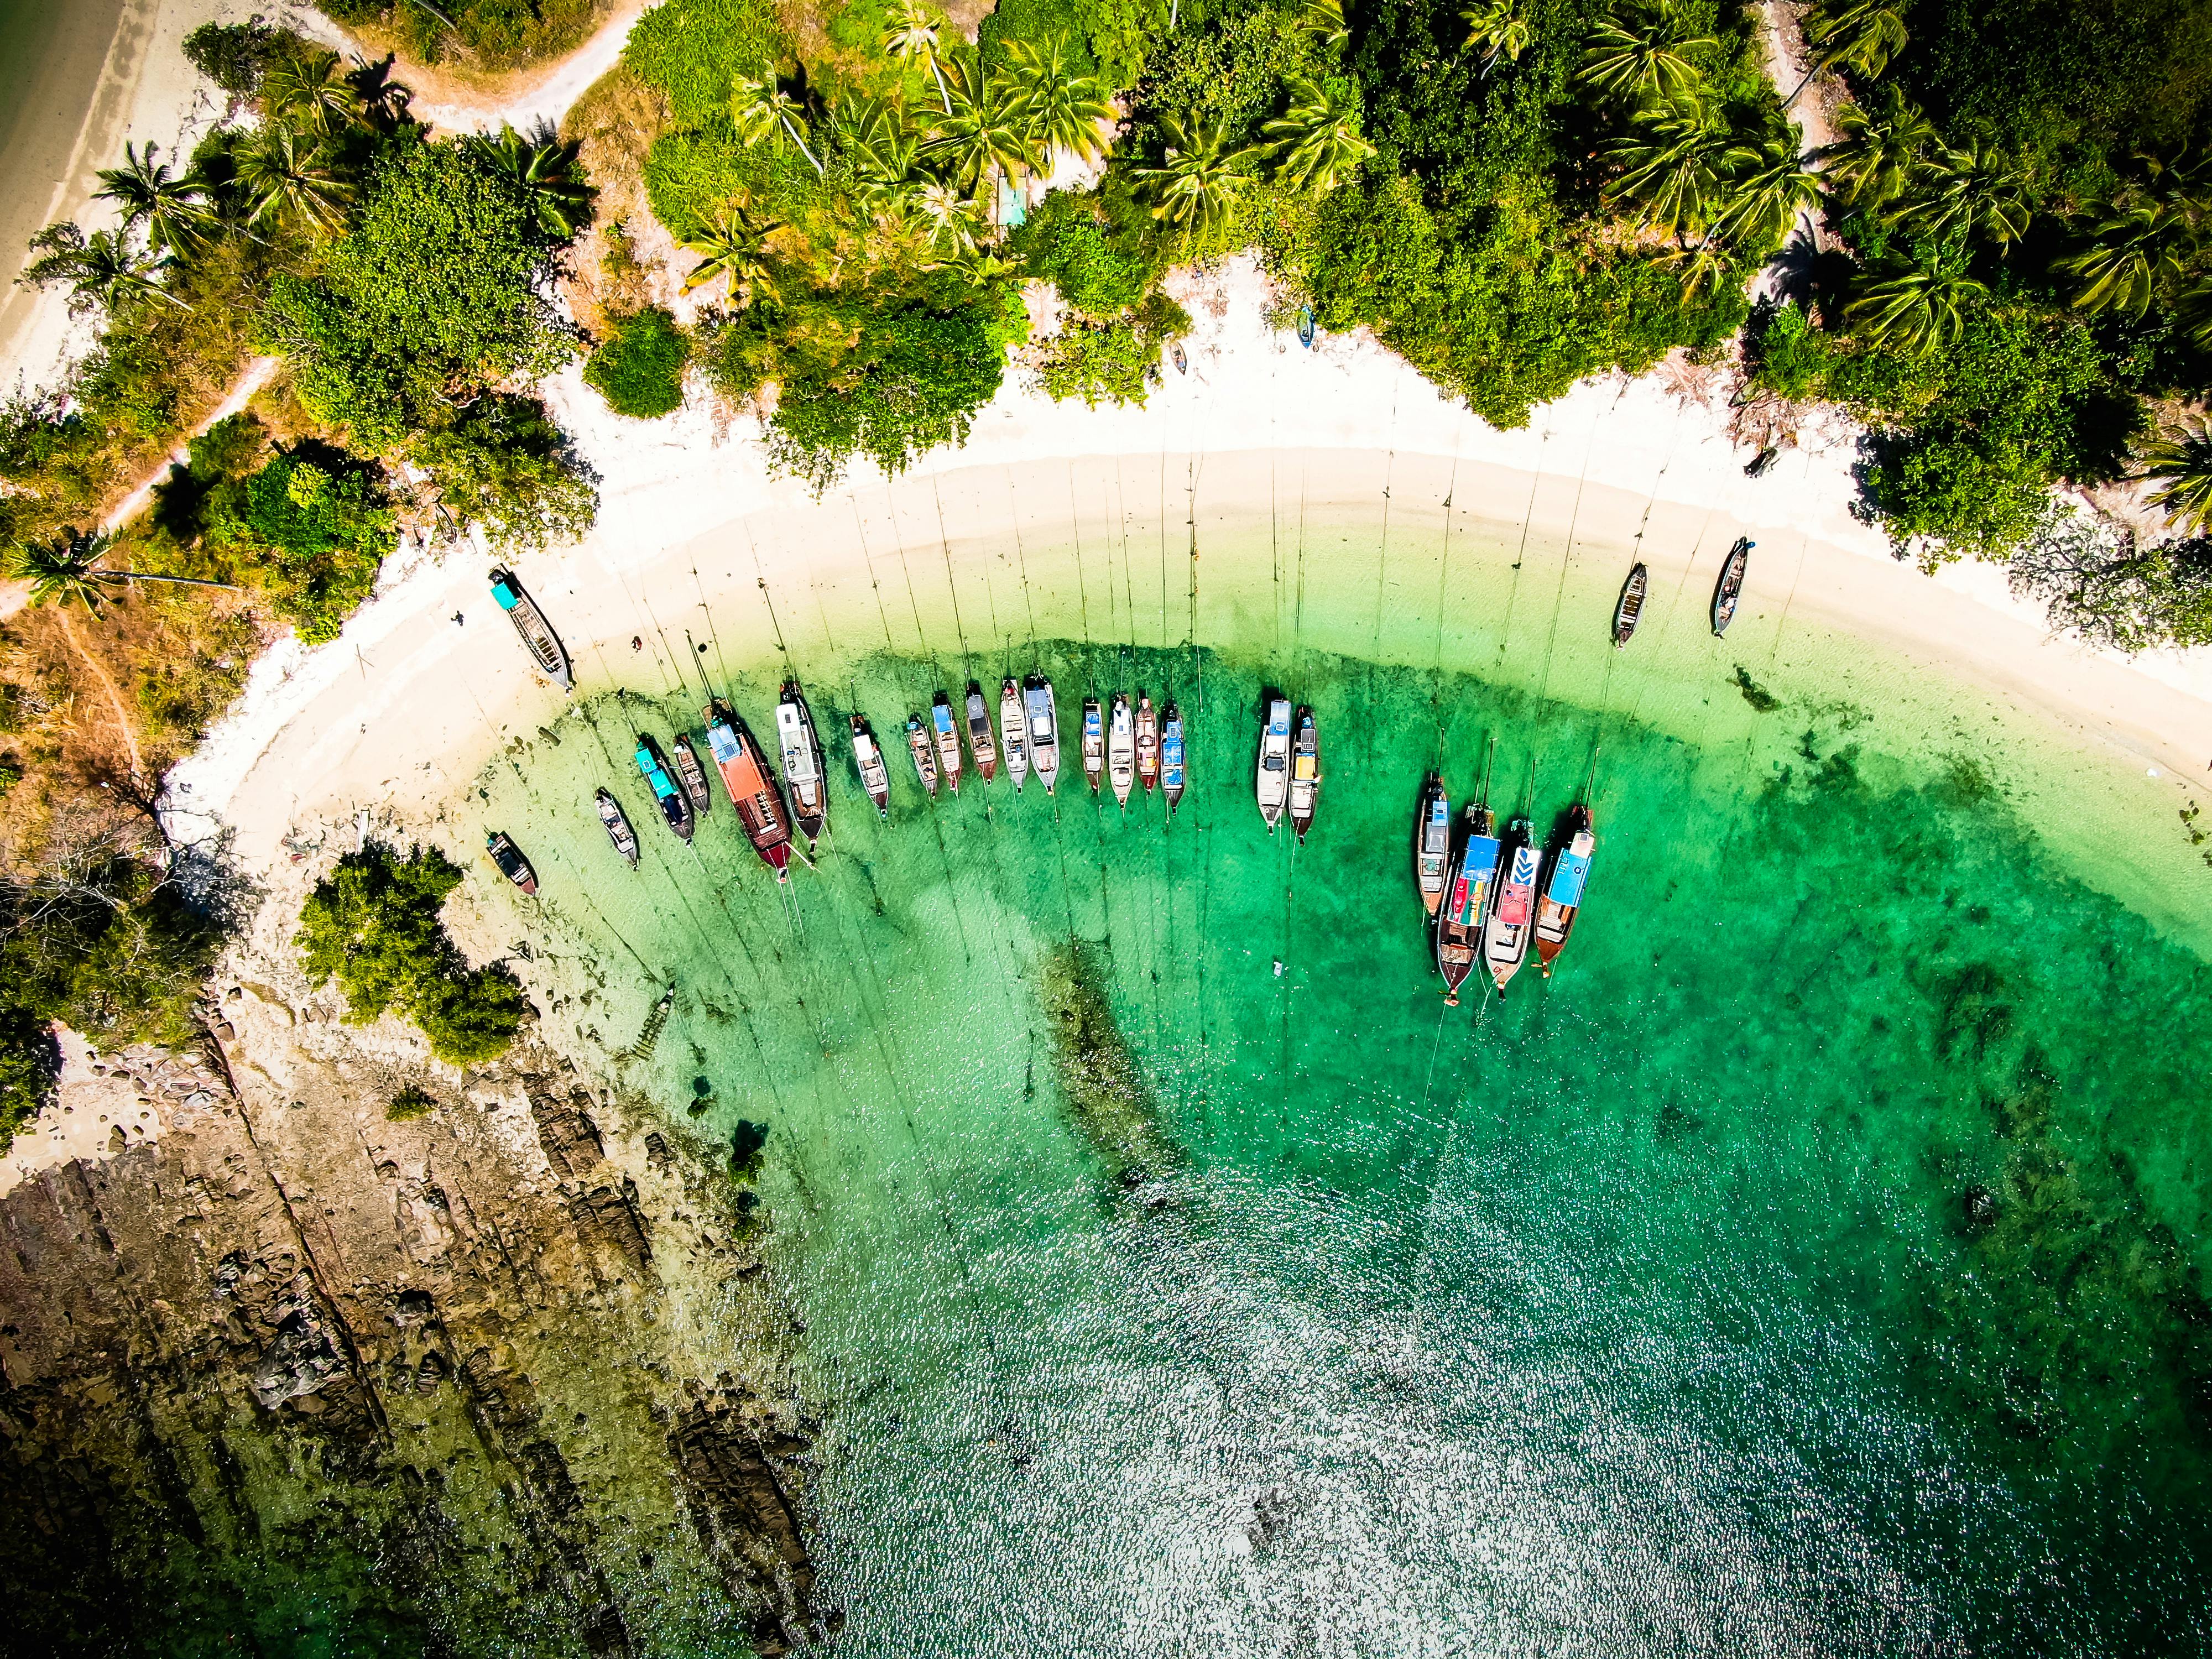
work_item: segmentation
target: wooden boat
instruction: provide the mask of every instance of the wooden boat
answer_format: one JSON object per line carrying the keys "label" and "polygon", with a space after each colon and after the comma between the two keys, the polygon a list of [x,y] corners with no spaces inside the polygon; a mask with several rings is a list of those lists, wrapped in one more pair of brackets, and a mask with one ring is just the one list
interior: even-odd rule
{"label": "wooden boat", "polygon": [[1288,797],[1291,707],[1285,698],[1270,698],[1263,726],[1255,781],[1255,794],[1261,814],[1272,836],[1280,819]]}
{"label": "wooden boat", "polygon": [[1021,791],[1029,770],[1029,742],[1020,691],[1015,679],[1010,676],[1003,678],[1000,709],[1000,740],[1011,780],[1018,793]]}
{"label": "wooden boat", "polygon": [[598,813],[615,849],[634,870],[638,866],[641,854],[640,843],[621,805],[607,790],[603,787],[595,792],[595,803]]}
{"label": "wooden boat", "polygon": [[1317,726],[1310,708],[1299,708],[1292,744],[1292,760],[1289,788],[1289,812],[1295,834],[1302,845],[1312,822],[1322,779],[1319,758]]}
{"label": "wooden boat", "polygon": [[1136,750],[1132,710],[1126,695],[1116,693],[1111,702],[1107,738],[1108,775],[1117,803],[1125,808],[1134,781]]}
{"label": "wooden boat", "polygon": [[850,731],[855,764],[864,789],[883,818],[887,818],[890,788],[887,769],[880,746],[866,719],[855,714],[850,717]]}
{"label": "wooden boat", "polygon": [[1450,817],[1448,794],[1440,775],[1432,771],[1424,784],[1417,811],[1414,839],[1414,858],[1417,887],[1426,913],[1433,917],[1439,910],[1449,872]]}
{"label": "wooden boat", "polygon": [[826,763],[804,694],[795,680],[783,683],[775,716],[785,787],[788,793],[791,814],[799,832],[812,844],[817,842],[825,828],[827,804]]}
{"label": "wooden boat", "polygon": [[505,832],[493,832],[487,838],[487,850],[489,857],[504,875],[526,895],[535,896],[538,888],[534,867]]}
{"label": "wooden boat", "polygon": [[1176,703],[1171,700],[1164,705],[1160,744],[1161,789],[1170,818],[1183,793],[1188,781],[1184,726]]}
{"label": "wooden boat", "polygon": [[1298,315],[1297,331],[1301,345],[1310,349],[1313,347],[1316,337],[1316,320],[1310,306],[1302,307]]}
{"label": "wooden boat", "polygon": [[1094,796],[1100,793],[1104,772],[1104,732],[1100,702],[1094,696],[1083,699],[1080,748],[1084,771]]}
{"label": "wooden boat", "polygon": [[705,709],[709,742],[720,776],[750,842],[763,860],[775,871],[779,880],[787,882],[793,831],[791,817],[764,750],[727,704],[717,699]]}
{"label": "wooden boat", "polygon": [[1539,870],[1539,857],[1527,818],[1516,817],[1506,835],[1494,906],[1484,930],[1484,953],[1487,969],[1502,997],[1509,981],[1522,964],[1527,952]]}
{"label": "wooden boat", "polygon": [[911,757],[919,778],[927,794],[933,798],[936,794],[938,780],[937,767],[929,730],[920,714],[910,714],[907,726],[908,740]]}
{"label": "wooden boat", "polygon": [[1056,709],[1051,680],[1034,674],[1025,680],[1024,695],[1028,729],[1030,759],[1037,778],[1049,796],[1054,792],[1059,761]]}
{"label": "wooden boat", "polygon": [[656,742],[647,735],[638,735],[635,761],[652,791],[668,828],[688,843],[692,839],[696,825],[693,811],[685,796],[671,775],[666,760]]}
{"label": "wooden boat", "polygon": [[493,569],[491,588],[495,599],[508,617],[538,667],[568,691],[573,690],[573,674],[568,653],[535,601],[524,591],[511,572],[502,567]]}
{"label": "wooden boat", "polygon": [[1736,611],[1747,566],[1747,553],[1756,544],[1748,538],[1739,538],[1726,556],[1716,586],[1711,605],[1711,629],[1716,637],[1724,635]]}
{"label": "wooden boat", "polygon": [[1160,744],[1156,714],[1149,696],[1140,690],[1135,714],[1135,756],[1137,775],[1148,794],[1158,786],[1160,757]]}
{"label": "wooden boat", "polygon": [[687,734],[678,734],[673,741],[675,774],[695,811],[702,817],[710,807],[712,799],[705,770]]}
{"label": "wooden boat", "polygon": [[980,684],[972,679],[966,689],[966,708],[969,747],[981,780],[987,784],[994,779],[998,765],[998,754],[988,708]]}
{"label": "wooden boat", "polygon": [[1554,855],[1536,916],[1534,929],[1535,947],[1543,978],[1551,976],[1552,964],[1566,943],[1580,905],[1595,845],[1591,811],[1586,804],[1577,804],[1571,815],[1570,841]]}
{"label": "wooden boat", "polygon": [[1649,576],[1647,565],[1640,562],[1633,566],[1625,583],[1617,604],[1613,631],[1613,641],[1617,648],[1626,645],[1635,632],[1647,594]]}
{"label": "wooden boat", "polygon": [[1476,801],[1467,807],[1465,839],[1437,925],[1436,955],[1438,971],[1445,981],[1447,1006],[1458,1006],[1460,987],[1472,969],[1480,945],[1497,877],[1501,848],[1486,803]]}
{"label": "wooden boat", "polygon": [[942,691],[936,696],[931,708],[931,725],[939,761],[940,773],[949,790],[956,794],[959,787],[962,770],[962,757],[959,736],[949,698]]}

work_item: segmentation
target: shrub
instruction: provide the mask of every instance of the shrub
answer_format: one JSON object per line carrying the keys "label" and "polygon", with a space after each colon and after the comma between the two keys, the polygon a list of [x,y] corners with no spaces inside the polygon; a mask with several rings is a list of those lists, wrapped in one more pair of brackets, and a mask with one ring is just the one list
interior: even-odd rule
{"label": "shrub", "polygon": [[1150,387],[1160,381],[1162,349],[1169,340],[1189,329],[1191,319],[1184,309],[1164,294],[1154,293],[1127,317],[1103,323],[1078,323],[1043,347],[1038,360],[1039,376],[1047,392],[1056,400],[1079,395],[1091,408],[1101,401],[1143,405]]}
{"label": "shrub", "polygon": [[264,72],[286,50],[293,38],[256,15],[242,25],[203,24],[188,33],[181,45],[184,56],[200,73],[235,101],[249,100],[257,94]]}
{"label": "shrub", "polygon": [[271,597],[278,611],[295,623],[303,641],[317,644],[336,636],[350,614],[373,589],[382,559],[393,543],[397,516],[385,501],[378,470],[338,450],[315,444],[276,457],[246,477],[213,488],[202,510],[209,547],[239,562],[242,576]]}
{"label": "shrub", "polygon": [[772,0],[669,0],[646,12],[633,28],[623,48],[623,65],[666,95],[673,120],[680,126],[696,127],[726,119],[726,108],[733,74],[758,73],[761,67],[781,58],[785,46]]}
{"label": "shrub", "polygon": [[436,1106],[436,1097],[419,1085],[410,1084],[404,1086],[387,1102],[385,1115],[390,1121],[407,1121],[419,1119],[428,1115]]}
{"label": "shrub", "polygon": [[479,530],[498,549],[525,550],[583,538],[595,522],[599,501],[596,475],[536,398],[494,393],[483,395],[451,426],[425,434],[409,447],[410,457],[428,472],[441,505],[456,524]]}
{"label": "shrub", "polygon": [[584,370],[584,378],[618,414],[649,419],[668,414],[682,405],[684,374],[690,353],[690,341],[667,312],[654,307],[617,322],[608,339],[593,352]]}
{"label": "shrub", "polygon": [[1024,258],[1030,275],[1052,281],[1068,306],[1091,317],[1109,317],[1137,304],[1158,275],[1158,255],[1140,240],[1121,235],[1109,226],[1094,196],[1055,191],[1036,207],[1012,238],[1015,251]]}

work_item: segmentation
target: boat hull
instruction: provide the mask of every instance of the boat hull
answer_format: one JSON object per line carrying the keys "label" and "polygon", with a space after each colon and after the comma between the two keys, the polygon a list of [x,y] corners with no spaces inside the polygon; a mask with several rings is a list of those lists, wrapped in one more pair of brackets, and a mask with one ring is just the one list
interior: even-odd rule
{"label": "boat hull", "polygon": [[1317,725],[1310,709],[1299,709],[1288,794],[1288,810],[1296,837],[1303,844],[1314,819],[1321,781]]}
{"label": "boat hull", "polygon": [[500,567],[492,573],[492,591],[496,603],[506,612],[536,665],[560,685],[566,693],[574,690],[572,665],[567,650],[542,611],[507,569]]}
{"label": "boat hull", "polygon": [[1011,678],[1005,682],[1000,705],[1000,741],[1010,781],[1018,793],[1022,790],[1030,769],[1028,737],[1021,696]]}
{"label": "boat hull", "polygon": [[1024,709],[1029,728],[1029,750],[1031,768],[1048,797],[1055,792],[1059,764],[1056,706],[1051,681],[1040,676],[1031,676],[1024,689]]}
{"label": "boat hull", "polygon": [[1255,775],[1255,798],[1261,816],[1272,835],[1279,823],[1287,801],[1290,758],[1291,706],[1285,699],[1271,699],[1264,721]]}
{"label": "boat hull", "polygon": [[798,829],[811,843],[817,842],[825,828],[827,806],[826,764],[809,710],[795,684],[786,683],[775,715],[791,815]]}
{"label": "boat hull", "polygon": [[633,829],[619,805],[607,791],[600,789],[595,796],[596,808],[613,848],[632,869],[638,868],[641,848]]}
{"label": "boat hull", "polygon": [[781,880],[787,878],[792,834],[792,818],[763,750],[727,705],[716,702],[706,710],[709,742],[723,784],[753,849]]}
{"label": "boat hull", "polygon": [[1107,757],[1109,780],[1117,804],[1125,809],[1134,783],[1136,750],[1133,724],[1127,698],[1117,695],[1113,701],[1107,740]]}
{"label": "boat hull", "polygon": [[1416,813],[1413,854],[1417,889],[1426,913],[1432,917],[1438,914],[1450,873],[1450,823],[1449,801],[1441,779],[1432,773],[1424,787]]}
{"label": "boat hull", "polygon": [[994,781],[999,763],[999,757],[988,711],[979,686],[971,682],[966,698],[967,721],[969,747],[978,775],[986,784]]}
{"label": "boat hull", "polygon": [[855,767],[866,794],[879,813],[879,817],[887,818],[890,793],[888,770],[878,743],[864,717],[851,716],[850,727]]}
{"label": "boat hull", "polygon": [[1530,843],[1526,823],[1516,824],[1501,857],[1499,878],[1494,906],[1484,929],[1483,952],[1486,967],[1501,994],[1526,959],[1531,933],[1539,862],[1537,849]]}

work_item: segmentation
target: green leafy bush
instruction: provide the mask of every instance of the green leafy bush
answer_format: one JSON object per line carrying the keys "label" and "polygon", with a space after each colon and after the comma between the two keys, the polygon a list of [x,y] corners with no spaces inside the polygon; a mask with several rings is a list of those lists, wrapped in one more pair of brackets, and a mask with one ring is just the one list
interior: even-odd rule
{"label": "green leafy bush", "polygon": [[537,398],[489,392],[478,398],[452,425],[422,434],[410,447],[410,457],[428,472],[439,504],[456,522],[477,528],[496,549],[522,550],[582,538],[595,522],[599,502],[597,476]]}
{"label": "green leafy bush", "polygon": [[238,561],[244,575],[272,598],[280,613],[294,622],[302,641],[315,644],[337,636],[345,620],[373,589],[382,559],[393,544],[397,515],[385,501],[377,470],[340,451],[313,445],[275,458],[250,475],[211,490],[204,510],[210,547]]}
{"label": "green leafy bush", "polygon": [[673,121],[680,127],[696,128],[726,118],[726,103],[734,74],[754,74],[784,54],[784,39],[772,0],[669,0],[646,12],[633,28],[623,48],[623,65],[667,96]]}
{"label": "green leafy bush", "polygon": [[585,367],[584,378],[617,413],[644,419],[665,415],[682,406],[684,373],[690,354],[690,341],[668,312],[654,307],[618,321],[607,340],[597,348]]}
{"label": "green leafy bush", "polygon": [[418,0],[319,0],[319,9],[343,23],[375,25],[392,31],[411,60],[429,65],[454,58],[456,47],[472,64],[495,70],[518,67],[569,51],[586,39],[597,18],[592,0],[438,0],[434,5]]}
{"label": "green leafy bush", "polygon": [[1069,307],[1092,317],[1110,317],[1137,304],[1160,273],[1160,253],[1156,241],[1125,232],[1109,222],[1095,195],[1054,191],[1036,207],[1011,239],[1015,252],[1024,258],[1029,274],[1053,282]]}
{"label": "green leafy bush", "polygon": [[1129,315],[1102,323],[1073,323],[1040,351],[1037,368],[1042,386],[1055,400],[1079,396],[1091,408],[1102,401],[1141,406],[1160,378],[1162,353],[1168,341],[1189,329],[1191,319],[1183,308],[1164,295],[1156,292],[1146,297]]}

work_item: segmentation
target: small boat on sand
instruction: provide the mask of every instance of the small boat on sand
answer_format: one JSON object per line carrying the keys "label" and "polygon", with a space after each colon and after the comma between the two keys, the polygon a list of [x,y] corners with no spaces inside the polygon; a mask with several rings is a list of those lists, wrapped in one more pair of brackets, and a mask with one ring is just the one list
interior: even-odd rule
{"label": "small boat on sand", "polygon": [[1157,717],[1149,696],[1140,690],[1134,720],[1135,763],[1138,777],[1148,794],[1155,789],[1158,780],[1160,749]]}
{"label": "small boat on sand", "polygon": [[1020,692],[1016,680],[1011,676],[1003,678],[1000,708],[1000,741],[1012,782],[1018,793],[1022,790],[1029,769],[1029,743]]}
{"label": "small boat on sand", "polygon": [[1053,685],[1048,678],[1033,674],[1025,680],[1024,696],[1028,728],[1030,759],[1037,777],[1048,796],[1054,791],[1059,764],[1056,709]]}
{"label": "small boat on sand", "polygon": [[1262,731],[1255,779],[1255,794],[1260,812],[1272,836],[1279,821],[1288,798],[1291,706],[1285,698],[1273,697],[1269,702]]}
{"label": "small boat on sand", "polygon": [[1447,791],[1440,775],[1432,771],[1423,787],[1417,811],[1414,836],[1414,859],[1417,888],[1426,912],[1433,917],[1440,908],[1449,874],[1450,832],[1450,816]]}
{"label": "small boat on sand", "polygon": [[795,680],[783,683],[775,715],[785,786],[788,791],[791,812],[799,830],[806,836],[811,845],[818,842],[826,822],[826,763],[802,692]]}
{"label": "small boat on sand", "polygon": [[1484,954],[1487,969],[1502,997],[1508,983],[1526,957],[1539,871],[1539,854],[1532,841],[1530,824],[1525,817],[1516,817],[1506,835],[1495,904],[1484,931]]}
{"label": "small boat on sand", "polygon": [[1132,712],[1126,695],[1117,693],[1112,698],[1107,741],[1108,775],[1117,803],[1125,809],[1134,780],[1136,750]]}
{"label": "small boat on sand", "polygon": [[1299,708],[1292,744],[1292,762],[1289,790],[1289,815],[1298,842],[1303,844],[1313,820],[1322,780],[1319,757],[1317,726],[1310,708]]}
{"label": "small boat on sand", "polygon": [[538,888],[534,867],[505,832],[493,832],[488,837],[486,852],[504,875],[526,895],[535,896]]}
{"label": "small boat on sand", "polygon": [[928,795],[934,799],[937,789],[938,777],[937,766],[929,729],[920,714],[912,714],[907,724],[907,732],[909,751],[920,781]]}
{"label": "small boat on sand", "polygon": [[1741,596],[1747,566],[1747,552],[1757,544],[1747,538],[1739,538],[1725,557],[1716,586],[1711,605],[1711,629],[1716,638],[1724,635],[1732,621]]}
{"label": "small boat on sand", "polygon": [[1467,807],[1465,840],[1446,898],[1438,915],[1436,944],[1437,966],[1447,986],[1447,1006],[1458,1006],[1460,987],[1472,969],[1481,941],[1489,904],[1494,890],[1501,848],[1486,803],[1478,800]]}
{"label": "small boat on sand", "polygon": [[998,754],[988,708],[980,684],[972,679],[967,686],[966,709],[969,747],[982,781],[987,784],[994,779],[998,765]]}
{"label": "small boat on sand", "polygon": [[1184,792],[1187,781],[1186,744],[1183,722],[1177,704],[1171,700],[1164,705],[1160,742],[1160,765],[1161,789],[1170,819]]}
{"label": "small boat on sand", "polygon": [[693,811],[684,793],[672,777],[665,757],[653,738],[640,733],[635,757],[636,765],[653,793],[668,828],[688,843],[693,838],[696,824]]}
{"label": "small boat on sand", "polygon": [[640,843],[621,805],[607,790],[603,787],[595,792],[595,804],[598,814],[615,849],[634,870],[638,866],[641,854]]}
{"label": "small boat on sand", "polygon": [[1613,631],[1613,641],[1616,648],[1625,646],[1635,632],[1647,594],[1649,578],[1648,567],[1640,561],[1633,566],[1625,583],[1617,604]]}
{"label": "small boat on sand", "polygon": [[787,881],[792,846],[792,821],[774,772],[761,745],[726,703],[716,699],[705,710],[709,742],[723,782],[753,848],[781,881]]}
{"label": "small boat on sand", "polygon": [[710,808],[712,799],[705,771],[687,734],[678,734],[673,741],[675,773],[694,811],[703,817]]}
{"label": "small boat on sand", "polygon": [[1092,696],[1083,700],[1080,744],[1083,769],[1094,796],[1099,793],[1103,778],[1105,753],[1104,730],[1099,699]]}
{"label": "small boat on sand", "polygon": [[1544,978],[1551,975],[1553,962],[1565,946],[1578,911],[1595,845],[1591,811],[1586,804],[1577,804],[1571,815],[1569,842],[1555,854],[1535,919],[1535,947]]}
{"label": "small boat on sand", "polygon": [[962,757],[959,736],[949,698],[940,691],[933,700],[930,717],[933,734],[939,757],[940,773],[949,790],[956,794],[959,788],[962,769]]}
{"label": "small boat on sand", "polygon": [[502,567],[492,570],[491,591],[496,602],[507,615],[538,668],[567,690],[573,690],[573,677],[569,656],[539,607],[524,590],[510,571]]}
{"label": "small boat on sand", "polygon": [[890,787],[887,769],[880,746],[866,719],[857,714],[850,717],[851,738],[856,768],[866,793],[882,817],[887,819]]}

